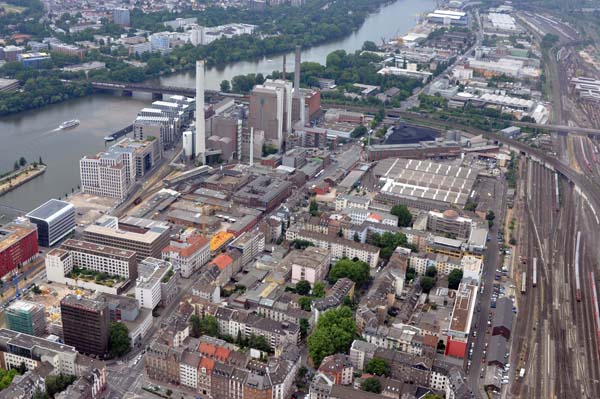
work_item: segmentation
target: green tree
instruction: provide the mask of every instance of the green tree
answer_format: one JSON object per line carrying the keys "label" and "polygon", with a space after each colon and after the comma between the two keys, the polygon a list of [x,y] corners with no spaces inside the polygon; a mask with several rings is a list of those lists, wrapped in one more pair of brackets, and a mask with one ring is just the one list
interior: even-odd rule
{"label": "green tree", "polygon": [[358,138],[364,136],[368,131],[368,129],[362,124],[357,127],[351,132],[351,137],[354,138]]}
{"label": "green tree", "polygon": [[167,389],[165,393],[166,393],[166,395],[170,397],[173,393],[174,392],[170,389]]}
{"label": "green tree", "polygon": [[52,398],[58,393],[63,391],[76,380],[76,376],[72,375],[61,374],[55,375],[50,375],[46,377],[45,382],[46,392],[49,397]]}
{"label": "green tree", "polygon": [[319,281],[314,284],[314,286],[312,292],[313,297],[320,298],[324,297],[325,295],[325,286],[323,282]]}
{"label": "green tree", "polygon": [[326,312],[319,317],[317,324],[307,341],[308,353],[312,360],[315,367],[318,367],[324,357],[337,353],[346,353],[349,349],[352,342],[357,337],[357,330],[352,310],[345,306],[338,309],[333,309]]}
{"label": "green tree", "polygon": [[398,217],[398,226],[403,227],[407,227],[411,226],[412,222],[412,215],[408,209],[408,207],[404,205],[396,205],[392,207],[390,214]]}
{"label": "green tree", "polygon": [[437,344],[437,352],[440,353],[444,353],[445,351],[445,344],[443,340],[439,340]]}
{"label": "green tree", "polygon": [[311,200],[310,203],[309,208],[309,212],[311,215],[312,216],[317,216],[320,214],[318,208],[318,204],[315,200]]}
{"label": "green tree", "polygon": [[369,278],[369,273],[370,267],[366,262],[350,260],[346,258],[341,258],[331,269],[328,278],[330,283],[333,284],[339,279],[345,277],[355,282],[358,287],[362,286]]}
{"label": "green tree", "polygon": [[354,241],[356,242],[360,242],[360,238],[358,232],[355,232],[353,238]]}
{"label": "green tree", "polygon": [[378,51],[378,47],[377,46],[373,41],[365,41],[363,44],[362,49],[366,51]]}
{"label": "green tree", "polygon": [[15,171],[19,169],[20,168],[19,163],[18,161],[15,161],[13,168]]}
{"label": "green tree", "polygon": [[309,294],[311,289],[311,286],[309,282],[305,280],[300,280],[296,285],[296,293],[297,293],[304,296]]}
{"label": "green tree", "polygon": [[437,274],[437,268],[434,266],[430,266],[426,268],[425,276],[433,278],[435,278]]}
{"label": "green tree", "polygon": [[423,399],[444,399],[443,396],[437,394],[429,393],[424,396],[423,395]]}
{"label": "green tree", "polygon": [[19,165],[22,167],[26,165],[27,163],[26,159],[24,157],[20,157],[19,161]]}
{"label": "green tree", "polygon": [[376,378],[372,377],[370,377],[366,379],[361,383],[361,389],[366,392],[370,392],[378,394],[381,393],[382,389],[380,381]]}
{"label": "green tree", "polygon": [[190,325],[190,335],[195,338],[199,338],[201,335],[201,320],[199,316],[195,314],[191,316],[189,321]]}
{"label": "green tree", "polygon": [[312,298],[304,296],[304,297],[299,298],[298,302],[302,310],[309,311],[311,311],[312,299]]}
{"label": "green tree", "polygon": [[219,329],[218,322],[215,317],[210,315],[206,315],[200,322],[200,331],[201,335],[207,335],[215,337],[219,337]]}
{"label": "green tree", "polygon": [[366,372],[372,374],[380,376],[390,376],[390,367],[386,361],[378,358],[374,358],[370,360],[365,369]]}
{"label": "green tree", "polygon": [[304,249],[310,246],[314,246],[314,243],[311,242],[307,240],[299,239],[295,239],[289,244],[292,246],[297,249]]}
{"label": "green tree", "polygon": [[222,80],[220,84],[220,91],[223,92],[228,93],[231,89],[230,82],[227,80]]}
{"label": "green tree", "polygon": [[299,322],[299,326],[301,334],[301,338],[304,339],[307,335],[307,333],[310,327],[309,322],[307,319],[303,318],[301,318]]}
{"label": "green tree", "polygon": [[460,269],[454,269],[449,273],[448,278],[448,288],[453,289],[458,289],[458,287],[463,277],[463,271]]}
{"label": "green tree", "polygon": [[434,287],[435,283],[435,279],[431,277],[426,276],[423,276],[419,279],[419,283],[424,293],[429,293],[430,290]]}
{"label": "green tree", "polygon": [[116,357],[120,357],[128,353],[131,348],[131,340],[128,334],[129,332],[127,327],[125,324],[118,322],[113,322],[110,326],[109,348],[111,356]]}

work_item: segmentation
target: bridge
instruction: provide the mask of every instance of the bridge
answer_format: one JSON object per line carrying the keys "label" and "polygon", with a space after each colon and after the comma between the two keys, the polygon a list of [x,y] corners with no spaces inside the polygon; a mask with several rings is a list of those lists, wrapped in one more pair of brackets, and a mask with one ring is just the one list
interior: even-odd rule
{"label": "bridge", "polygon": [[[138,84],[130,83],[102,82],[89,82],[95,90],[101,90],[120,91],[125,95],[130,95],[134,92],[139,92],[150,93],[156,96],[161,96],[165,94],[172,95],[180,95],[190,97],[195,97],[195,88],[178,87],[157,85],[145,83]],[[209,96],[218,94],[217,91],[206,90],[205,94]]]}

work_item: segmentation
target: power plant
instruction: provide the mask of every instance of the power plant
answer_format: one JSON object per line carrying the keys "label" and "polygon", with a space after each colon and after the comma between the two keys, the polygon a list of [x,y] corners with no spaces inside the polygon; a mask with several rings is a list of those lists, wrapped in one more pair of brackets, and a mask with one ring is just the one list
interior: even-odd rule
{"label": "power plant", "polygon": [[194,152],[196,160],[200,160],[202,164],[206,164],[206,150],[205,123],[204,102],[205,66],[204,61],[198,60],[196,63],[196,111],[195,116],[196,120],[195,127]]}

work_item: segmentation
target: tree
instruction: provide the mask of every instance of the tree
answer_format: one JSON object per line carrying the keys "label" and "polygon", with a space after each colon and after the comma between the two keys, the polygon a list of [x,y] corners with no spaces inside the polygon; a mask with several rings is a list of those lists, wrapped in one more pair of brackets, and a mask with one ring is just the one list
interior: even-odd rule
{"label": "tree", "polygon": [[26,165],[27,163],[26,159],[24,157],[20,157],[19,161],[19,165],[22,167]]}
{"label": "tree", "polygon": [[305,280],[300,280],[296,285],[296,293],[297,293],[304,296],[309,294],[311,289],[311,286],[309,282]]}
{"label": "tree", "polygon": [[304,318],[301,318],[299,322],[299,326],[301,334],[301,337],[302,339],[306,337],[310,326],[308,320]]}
{"label": "tree", "polygon": [[437,394],[429,393],[422,398],[425,399],[444,399],[443,396]]}
{"label": "tree", "polygon": [[378,394],[381,393],[382,389],[380,381],[376,378],[372,377],[370,377],[366,379],[361,383],[361,389],[366,392],[370,392]]}
{"label": "tree", "polygon": [[323,282],[319,281],[314,284],[312,292],[313,297],[320,298],[324,297],[325,295],[325,286]]}
{"label": "tree", "polygon": [[307,240],[299,239],[295,239],[289,244],[292,246],[297,249],[304,249],[310,246],[314,246],[314,243],[311,242]]}
{"label": "tree", "polygon": [[20,168],[18,160],[17,162],[16,160],[13,167],[15,171],[19,169]]}
{"label": "tree", "polygon": [[309,297],[304,296],[304,297],[299,298],[298,302],[302,310],[308,311],[309,312],[311,311],[312,299]]}
{"label": "tree", "polygon": [[377,46],[373,41],[365,41],[363,44],[362,49],[366,51],[378,51],[378,47]]}
{"label": "tree", "polygon": [[45,381],[46,393],[50,398],[54,398],[55,394],[59,393],[63,391],[77,379],[74,375],[61,374],[55,375],[50,375],[46,377]]}
{"label": "tree", "polygon": [[426,268],[425,276],[433,278],[435,278],[437,274],[437,268],[434,266],[430,266]]}
{"label": "tree", "polygon": [[189,323],[190,321],[190,335],[195,338],[199,338],[201,335],[201,320],[199,316],[195,314],[190,317]]}
{"label": "tree", "polygon": [[354,241],[356,242],[360,242],[360,238],[358,232],[355,232],[353,238]]}
{"label": "tree", "polygon": [[315,367],[320,365],[324,357],[337,353],[347,353],[352,342],[357,337],[357,330],[352,311],[349,307],[344,306],[337,309],[333,309],[326,312],[319,317],[317,324],[307,341],[308,353],[312,360]]}
{"label": "tree", "polygon": [[364,136],[368,131],[368,129],[362,124],[357,127],[351,132],[351,137],[354,138],[358,138]]}
{"label": "tree", "polygon": [[113,322],[110,327],[109,348],[111,356],[116,357],[120,357],[128,353],[131,348],[131,340],[128,334],[129,332],[127,327],[125,324],[118,322]]}
{"label": "tree", "polygon": [[384,359],[374,358],[370,360],[365,369],[366,372],[372,374],[380,376],[390,376],[390,367]]}
{"label": "tree", "polygon": [[445,344],[443,340],[439,340],[437,344],[437,352],[440,353],[444,353],[445,349]]}
{"label": "tree", "polygon": [[328,278],[330,283],[333,284],[339,279],[345,277],[355,282],[358,287],[362,286],[369,278],[369,266],[366,262],[350,260],[346,258],[341,258],[331,269]]}
{"label": "tree", "polygon": [[31,290],[34,294],[38,295],[42,293],[42,292],[38,286],[34,284]]}
{"label": "tree", "polygon": [[210,315],[206,315],[200,322],[200,331],[201,335],[207,335],[215,337],[219,337],[219,329],[218,322],[215,317]]}
{"label": "tree", "polygon": [[453,289],[458,289],[458,287],[462,279],[463,275],[463,271],[460,269],[454,269],[449,273],[448,278],[448,288]]}
{"label": "tree", "polygon": [[309,212],[311,215],[312,216],[317,216],[320,214],[318,208],[318,204],[315,200],[311,200],[310,203],[309,208]]}
{"label": "tree", "polygon": [[487,214],[486,215],[486,220],[491,221],[493,221],[495,218],[495,214],[492,210],[488,210]]}
{"label": "tree", "polygon": [[174,392],[170,389],[167,389],[165,393],[166,393],[167,396],[171,396],[173,393]]}
{"label": "tree", "polygon": [[398,226],[403,227],[409,227],[412,223],[412,215],[408,209],[405,205],[396,205],[392,207],[390,214],[398,217]]}
{"label": "tree", "polygon": [[432,277],[424,276],[420,278],[419,283],[423,291],[423,292],[428,293],[433,288],[435,284],[435,280]]}
{"label": "tree", "polygon": [[416,270],[413,268],[409,266],[408,265],[406,272],[406,281],[411,281],[415,279],[416,275]]}
{"label": "tree", "polygon": [[230,82],[227,80],[222,80],[222,81],[220,84],[220,91],[223,92],[227,93],[228,92],[231,90]]}

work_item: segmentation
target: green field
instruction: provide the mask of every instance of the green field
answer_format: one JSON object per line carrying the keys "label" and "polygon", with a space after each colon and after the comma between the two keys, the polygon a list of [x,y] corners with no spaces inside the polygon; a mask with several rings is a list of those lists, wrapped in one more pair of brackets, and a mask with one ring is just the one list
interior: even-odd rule
{"label": "green field", "polygon": [[27,8],[10,4],[2,2],[0,2],[0,9],[4,9],[4,13],[21,13]]}

